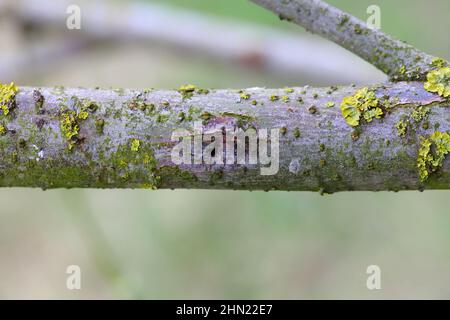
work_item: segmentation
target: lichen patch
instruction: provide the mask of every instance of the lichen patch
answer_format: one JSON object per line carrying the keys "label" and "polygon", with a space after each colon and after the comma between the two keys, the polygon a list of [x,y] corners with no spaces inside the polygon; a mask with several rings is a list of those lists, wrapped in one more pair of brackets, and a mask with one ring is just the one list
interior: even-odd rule
{"label": "lichen patch", "polygon": [[424,85],[425,89],[430,92],[435,93],[445,98],[450,97],[450,67],[445,67],[437,70],[430,71],[427,75],[427,80]]}
{"label": "lichen patch", "polygon": [[426,181],[431,173],[435,172],[441,167],[444,160],[446,156],[450,151],[450,135],[445,132],[440,132],[436,131],[428,138],[421,137],[421,142],[418,154],[417,162],[417,166],[419,170],[419,177],[422,182]]}
{"label": "lichen patch", "polygon": [[15,97],[18,91],[18,87],[12,82],[9,84],[1,84],[0,82],[0,108],[3,112],[3,115],[6,116],[9,114],[10,110],[14,108],[15,104]]}
{"label": "lichen patch", "polygon": [[355,127],[360,124],[361,116],[369,124],[374,118],[379,118],[383,115],[383,111],[380,107],[380,102],[376,97],[374,92],[365,87],[359,90],[352,96],[348,96],[344,98],[341,104],[341,108],[342,114],[347,123],[351,126]]}

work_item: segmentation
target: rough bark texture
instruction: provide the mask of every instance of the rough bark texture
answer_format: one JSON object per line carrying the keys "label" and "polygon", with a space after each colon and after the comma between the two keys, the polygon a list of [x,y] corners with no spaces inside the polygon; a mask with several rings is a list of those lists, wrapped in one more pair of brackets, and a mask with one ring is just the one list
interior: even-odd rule
{"label": "rough bark texture", "polygon": [[250,0],[278,14],[280,18],[294,22],[302,26],[307,30],[327,38],[356,54],[382,71],[396,81],[424,80],[428,72],[433,69],[433,61],[434,57],[419,50],[378,30],[369,29],[366,23],[320,0]]}
{"label": "rough bark texture", "polygon": [[[360,124],[356,129],[347,124],[341,113],[340,105],[344,97],[353,95],[359,88],[354,87],[332,88],[293,88],[293,90],[252,88],[239,92],[235,90],[221,90],[186,92],[171,91],[62,88],[20,88],[8,114],[2,116],[3,133],[0,137],[0,187],[12,186],[49,188],[68,187],[121,188],[185,188],[271,190],[305,190],[331,192],[346,190],[373,190],[448,189],[450,185],[450,156],[424,183],[418,178],[417,159],[421,141],[420,136],[426,137],[437,131],[450,131],[449,102],[437,95],[425,91],[421,82],[399,83],[370,87],[379,99],[385,99],[385,113],[383,118]],[[173,165],[170,154],[176,142],[171,141],[172,132],[181,127],[191,129],[194,121],[202,121],[205,129],[233,127],[263,129],[280,128],[280,168],[276,175],[261,176],[260,165]],[[430,106],[428,115],[416,122],[410,116],[419,106]],[[410,123],[404,135],[400,136],[396,124],[403,120]]]}

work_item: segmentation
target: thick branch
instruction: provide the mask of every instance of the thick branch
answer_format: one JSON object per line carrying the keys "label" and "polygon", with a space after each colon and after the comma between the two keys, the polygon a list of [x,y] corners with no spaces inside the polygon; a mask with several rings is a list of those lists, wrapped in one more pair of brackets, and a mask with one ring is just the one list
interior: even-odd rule
{"label": "thick branch", "polygon": [[435,58],[421,51],[378,30],[369,28],[366,23],[320,0],[250,0],[276,13],[282,18],[303,26],[306,30],[323,36],[356,54],[382,71],[396,81],[406,80],[424,80],[428,72],[434,68],[432,63]]}
{"label": "thick branch", "polygon": [[[348,125],[342,115],[339,106],[344,97],[355,94],[357,87],[320,89],[310,88],[297,88],[293,90],[252,88],[239,92],[233,90],[201,91],[183,90],[183,95],[176,91],[79,89],[71,88],[20,88],[7,114],[2,116],[3,133],[0,137],[0,187],[11,186],[52,188],[67,187],[120,188],[185,188],[271,190],[308,190],[329,192],[354,190],[450,189],[450,156],[424,183],[419,180],[417,166],[418,149],[421,143],[420,136],[428,137],[436,131],[449,132],[448,103],[437,95],[426,92],[420,82],[401,83],[372,87],[379,100],[386,99],[384,118],[361,124],[357,129]],[[205,164],[200,152],[200,163],[175,165],[171,153],[178,141],[170,141],[175,130],[181,127],[191,130],[195,121],[201,121],[205,130],[223,132],[227,130],[255,128],[260,134],[263,129],[280,129],[279,150],[279,170],[273,175],[261,175],[261,158],[257,164],[211,164]],[[426,119],[413,120],[411,113],[426,104],[430,109]],[[400,136],[396,125],[401,121],[410,123],[404,136]],[[273,135],[270,147],[275,141]]]}

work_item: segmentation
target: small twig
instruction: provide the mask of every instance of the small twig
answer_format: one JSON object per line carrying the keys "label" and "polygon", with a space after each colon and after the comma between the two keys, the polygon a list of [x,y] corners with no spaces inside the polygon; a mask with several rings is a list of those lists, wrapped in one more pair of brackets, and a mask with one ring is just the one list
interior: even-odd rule
{"label": "small twig", "polygon": [[432,61],[436,58],[417,49],[378,30],[369,28],[367,24],[353,16],[338,9],[320,0],[250,0],[278,14],[280,18],[294,22],[309,31],[322,36],[336,43],[354,53],[382,71],[395,81],[408,80],[424,80],[427,73],[433,69]]}

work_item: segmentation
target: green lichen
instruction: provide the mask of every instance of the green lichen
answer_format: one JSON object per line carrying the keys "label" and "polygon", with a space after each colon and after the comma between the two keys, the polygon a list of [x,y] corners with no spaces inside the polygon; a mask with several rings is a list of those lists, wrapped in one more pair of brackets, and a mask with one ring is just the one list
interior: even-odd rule
{"label": "green lichen", "polygon": [[284,103],[288,103],[290,100],[291,99],[287,96],[285,95],[281,97],[281,99]]}
{"label": "green lichen", "polygon": [[65,138],[68,144],[68,149],[71,151],[77,140],[77,138],[79,131],[79,126],[77,122],[77,115],[75,111],[67,111],[62,114],[60,121],[60,125],[61,131]]}
{"label": "green lichen", "polygon": [[204,95],[209,94],[210,91],[208,89],[198,88],[197,86],[190,84],[186,85],[184,85],[179,88],[178,91],[181,95],[183,100],[186,100],[192,98],[195,93]]}
{"label": "green lichen", "polygon": [[301,135],[300,130],[299,128],[295,128],[293,134],[293,135],[296,139],[300,138]]}
{"label": "green lichen", "polygon": [[430,108],[425,106],[421,106],[414,109],[411,115],[411,118],[417,123],[421,122],[423,120],[428,116],[430,109]]}
{"label": "green lichen", "polygon": [[344,14],[343,14],[339,17],[338,26],[343,27],[349,20],[350,19],[348,15]]}
{"label": "green lichen", "polygon": [[321,143],[319,146],[319,150],[322,152],[325,151],[326,147],[325,144]]}
{"label": "green lichen", "polygon": [[407,130],[409,123],[407,120],[402,120],[404,119],[400,120],[395,124],[395,126],[397,129],[397,135],[400,137],[402,137],[406,135]]}
{"label": "green lichen", "polygon": [[203,112],[200,116],[201,119],[205,121],[208,121],[214,118],[214,115],[211,113],[207,111]]}
{"label": "green lichen", "polygon": [[[104,179],[107,181],[111,179],[124,186],[132,186],[141,188],[144,187],[150,189],[157,189],[161,181],[161,178],[157,166],[157,162],[154,156],[154,152],[150,145],[143,143],[137,139],[133,139],[131,142],[131,148],[135,148],[130,153],[130,144],[118,146],[117,151],[110,154],[107,159],[105,159],[98,164],[95,164],[95,168],[101,167],[104,163],[107,167],[107,175]],[[139,143],[134,142],[139,141]],[[138,150],[136,151],[136,146]]]}
{"label": "green lichen", "polygon": [[441,58],[436,57],[432,59],[431,66],[437,68],[443,68],[448,65],[448,62],[445,60]]}
{"label": "green lichen", "polygon": [[427,80],[424,85],[425,89],[430,92],[435,93],[445,98],[450,97],[450,67],[445,67],[437,70],[430,71],[427,75]]}
{"label": "green lichen", "polygon": [[144,112],[148,113],[152,113],[155,109],[155,105],[152,103],[148,103],[140,96],[139,96],[132,99],[128,102],[128,108],[132,110],[138,109]]}
{"label": "green lichen", "polygon": [[233,113],[234,112],[224,112],[219,115],[223,117],[228,117],[236,119],[236,125],[240,128],[244,128],[252,126],[252,123],[255,122],[255,118],[249,115]]}
{"label": "green lichen", "polygon": [[206,95],[210,93],[210,90],[208,89],[201,88],[197,88],[196,92],[199,94]]}
{"label": "green lichen", "polygon": [[277,95],[271,95],[269,98],[270,101],[274,102],[279,100],[281,98]]}
{"label": "green lichen", "polygon": [[198,178],[192,172],[185,170],[180,169],[179,167],[171,166],[162,166],[158,171],[158,172],[162,178],[162,180],[163,184],[166,180],[176,180],[180,187],[186,186],[187,187],[192,187],[192,184],[198,181]]}
{"label": "green lichen", "polygon": [[294,89],[292,88],[286,88],[284,89],[285,93],[289,94],[294,93]]}
{"label": "green lichen", "polygon": [[179,88],[178,91],[181,95],[183,100],[190,99],[194,94],[196,89],[197,89],[195,85],[189,84],[191,85],[184,85]]}
{"label": "green lichen", "polygon": [[78,118],[78,119],[82,120],[86,120],[89,116],[89,113],[87,111],[83,110],[79,112],[77,116]]}
{"label": "green lichen", "polygon": [[380,107],[381,105],[379,101],[376,97],[374,92],[365,87],[359,90],[352,96],[348,96],[344,98],[341,104],[341,108],[342,114],[347,123],[351,126],[355,127],[359,125],[361,117],[361,115],[368,124],[375,118],[379,119],[383,115],[383,111]]}
{"label": "green lichen", "polygon": [[77,111],[73,110],[67,110],[62,113],[60,119],[60,128],[63,135],[68,144],[68,149],[72,150],[75,145],[79,140],[78,138],[80,126],[81,123],[86,120],[89,116],[88,110],[97,110],[91,107],[91,101],[81,103],[78,98],[74,96],[70,99],[70,103],[71,107],[76,108],[81,108]]}
{"label": "green lichen", "polygon": [[431,173],[435,172],[441,167],[446,155],[450,152],[450,136],[447,132],[442,132],[436,131],[429,138],[420,137],[421,142],[418,154],[417,163],[417,167],[419,170],[419,177],[422,182],[426,181]]}
{"label": "green lichen", "polygon": [[169,119],[169,115],[163,114],[158,114],[156,118],[156,122],[159,123],[166,123]]}
{"label": "green lichen", "polygon": [[105,123],[104,119],[100,118],[97,118],[95,121],[95,125],[97,133],[99,134],[103,134]]}
{"label": "green lichen", "polygon": [[240,97],[242,100],[249,100],[251,96],[251,95],[245,92],[241,92]]}
{"label": "green lichen", "polygon": [[131,142],[130,150],[134,152],[138,152],[140,147],[140,140],[136,139],[133,139]]}
{"label": "green lichen", "polygon": [[15,97],[18,91],[18,88],[12,81],[9,85],[0,83],[0,108],[3,112],[3,116],[7,116],[11,110],[15,107]]}

